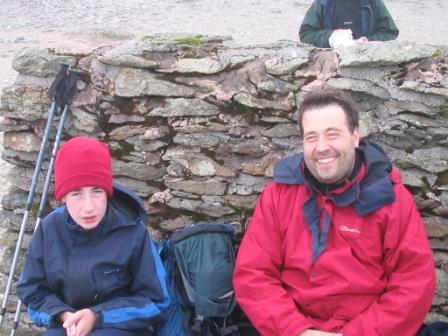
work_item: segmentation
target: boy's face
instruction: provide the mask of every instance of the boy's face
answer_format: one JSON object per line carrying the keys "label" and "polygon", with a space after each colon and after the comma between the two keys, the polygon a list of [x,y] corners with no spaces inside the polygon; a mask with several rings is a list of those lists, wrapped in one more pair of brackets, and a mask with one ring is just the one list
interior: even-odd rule
{"label": "boy's face", "polygon": [[314,177],[321,182],[326,184],[335,183],[343,180],[348,177],[354,167],[355,159],[355,150],[359,145],[360,138],[358,129],[350,130],[344,110],[338,105],[332,104],[323,107],[315,108],[305,111],[302,122],[303,128],[303,140],[304,158],[306,166]]}
{"label": "boy's face", "polygon": [[73,220],[84,229],[93,229],[98,225],[105,215],[107,208],[107,193],[102,189],[97,187],[87,186],[72,190],[65,195],[62,200],[66,205],[69,213]]}

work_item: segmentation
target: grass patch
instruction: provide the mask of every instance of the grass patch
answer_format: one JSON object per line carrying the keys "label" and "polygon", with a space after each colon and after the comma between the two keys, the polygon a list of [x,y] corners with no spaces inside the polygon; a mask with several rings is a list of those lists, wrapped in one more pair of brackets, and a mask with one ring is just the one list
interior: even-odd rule
{"label": "grass patch", "polygon": [[203,40],[201,37],[197,36],[194,36],[192,37],[178,38],[174,40],[177,44],[179,44],[191,46],[198,46],[202,45],[204,41]]}

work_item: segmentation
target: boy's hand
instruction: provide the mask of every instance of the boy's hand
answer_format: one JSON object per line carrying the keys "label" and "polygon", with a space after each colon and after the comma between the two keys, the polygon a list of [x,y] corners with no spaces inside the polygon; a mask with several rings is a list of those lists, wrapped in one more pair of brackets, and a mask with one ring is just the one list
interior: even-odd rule
{"label": "boy's hand", "polygon": [[64,322],[63,326],[66,330],[68,336],[88,336],[93,330],[95,326],[97,317],[96,314],[89,309],[83,309],[74,313]]}

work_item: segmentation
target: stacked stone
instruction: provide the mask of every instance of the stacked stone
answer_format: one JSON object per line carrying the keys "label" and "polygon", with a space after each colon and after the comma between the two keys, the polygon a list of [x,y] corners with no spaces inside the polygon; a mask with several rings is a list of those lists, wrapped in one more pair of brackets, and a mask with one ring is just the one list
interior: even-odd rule
{"label": "stacked stone", "polygon": [[[69,62],[82,71],[65,129],[64,139],[80,134],[94,136],[107,142],[113,154],[115,180],[130,187],[144,199],[150,219],[147,224],[154,239],[201,220],[233,223],[239,232],[244,230],[259,194],[271,178],[275,161],[286,155],[301,150],[301,140],[297,125],[297,107],[306,91],[328,85],[350,91],[361,107],[361,135],[381,143],[402,173],[404,181],[412,192],[424,217],[437,264],[438,290],[430,320],[448,320],[448,55],[443,48],[398,41],[364,44],[333,50],[318,49],[286,41],[268,45],[244,47],[232,45],[232,41],[225,37],[157,35],[144,37],[115,46],[103,46],[87,54],[53,50],[27,50],[17,55],[12,65],[19,73],[16,84],[5,89],[1,98],[0,113],[3,118],[0,130],[4,131],[4,159],[16,166],[9,174],[13,186],[2,201],[1,223],[2,255],[1,273],[7,274],[17,230],[20,223],[49,105],[48,89],[61,61]],[[33,220],[27,229],[32,232]]]}

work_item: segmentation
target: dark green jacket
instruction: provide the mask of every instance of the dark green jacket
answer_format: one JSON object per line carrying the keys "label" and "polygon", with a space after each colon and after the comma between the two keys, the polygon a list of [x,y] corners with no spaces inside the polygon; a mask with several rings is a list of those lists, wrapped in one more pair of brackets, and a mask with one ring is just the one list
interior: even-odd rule
{"label": "dark green jacket", "polygon": [[[306,14],[300,28],[299,34],[301,42],[311,44],[318,47],[329,48],[329,38],[334,28],[332,23],[333,9],[333,0],[315,0]],[[363,33],[370,41],[384,41],[396,39],[399,33],[399,31],[385,5],[382,0],[360,0],[361,6],[362,25]]]}

